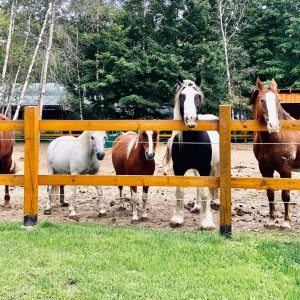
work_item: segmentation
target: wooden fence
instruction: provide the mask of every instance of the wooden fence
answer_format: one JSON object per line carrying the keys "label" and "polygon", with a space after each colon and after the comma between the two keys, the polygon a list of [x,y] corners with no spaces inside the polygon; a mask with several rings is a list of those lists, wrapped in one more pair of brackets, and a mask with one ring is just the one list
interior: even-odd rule
{"label": "wooden fence", "polygon": [[[232,228],[231,209],[231,188],[237,188],[268,189],[266,188],[300,190],[300,179],[262,178],[247,178],[231,177],[231,131],[266,131],[266,126],[256,121],[250,120],[231,120],[231,106],[222,104],[219,108],[220,120],[206,121],[199,121],[198,125],[192,130],[218,130],[220,135],[220,177],[203,176],[199,177],[187,176],[183,177],[179,176],[117,176],[109,175],[105,176],[97,175],[38,175],[38,157],[39,131],[74,130],[163,130],[188,130],[182,121],[158,120],[86,120],[75,121],[67,120],[39,120],[38,107],[25,107],[24,121],[0,121],[0,130],[24,130],[25,139],[24,156],[24,175],[0,175],[0,182],[4,185],[24,185],[24,226],[32,226],[36,224],[38,215],[38,185],[91,185],[116,186],[120,185],[127,186],[133,185],[140,186],[171,186],[220,187],[220,233],[227,236],[231,235]],[[281,121],[282,130],[300,130],[300,120]]]}

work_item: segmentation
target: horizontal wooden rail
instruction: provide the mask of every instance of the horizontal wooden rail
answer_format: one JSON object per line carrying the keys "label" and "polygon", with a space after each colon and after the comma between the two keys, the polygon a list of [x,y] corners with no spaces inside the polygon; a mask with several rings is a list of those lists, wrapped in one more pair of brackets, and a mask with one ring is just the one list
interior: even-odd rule
{"label": "horizontal wooden rail", "polygon": [[0,130],[24,130],[24,121],[19,120],[14,121],[10,120],[1,120],[0,123]]}
{"label": "horizontal wooden rail", "polygon": [[97,185],[110,186],[167,186],[194,187],[200,187],[204,186],[211,187],[219,187],[219,178],[216,177],[206,176],[197,177],[193,176],[146,176],[108,175],[43,175],[39,175],[38,181],[39,185],[86,185],[93,186]]}
{"label": "horizontal wooden rail", "polygon": [[[267,129],[266,125],[258,121],[254,120],[231,120],[231,131],[267,131]],[[281,128],[282,131],[300,131],[300,120],[280,120]]]}
{"label": "horizontal wooden rail", "polygon": [[[97,130],[108,130],[112,131],[125,130],[164,130],[168,131],[179,130],[187,130],[187,128],[182,121],[168,120],[75,120],[41,120],[39,123],[39,131],[60,130],[90,130],[88,131]],[[219,126],[218,124],[218,120],[212,120],[208,121],[199,121],[196,127],[189,130],[218,130]]]}
{"label": "horizontal wooden rail", "polygon": [[24,176],[22,175],[2,175],[1,173],[0,177],[0,181],[1,185],[9,185],[14,186],[23,185],[24,183]]}

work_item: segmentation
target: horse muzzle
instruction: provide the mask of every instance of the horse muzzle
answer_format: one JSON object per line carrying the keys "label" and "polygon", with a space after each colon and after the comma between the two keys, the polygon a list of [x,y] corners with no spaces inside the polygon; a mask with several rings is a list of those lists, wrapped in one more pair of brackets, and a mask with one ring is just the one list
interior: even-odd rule
{"label": "horse muzzle", "polygon": [[155,152],[154,152],[150,154],[146,151],[145,154],[146,159],[149,160],[153,160],[155,155]]}
{"label": "horse muzzle", "polygon": [[270,134],[273,133],[279,133],[281,128],[280,123],[274,124],[273,124],[269,122],[267,124],[268,131]]}
{"label": "horse muzzle", "polygon": [[188,129],[189,128],[191,129],[196,127],[198,119],[197,117],[186,117],[185,119],[185,123]]}
{"label": "horse muzzle", "polygon": [[103,160],[104,156],[105,158],[105,153],[103,152],[97,152],[96,156],[98,160]]}

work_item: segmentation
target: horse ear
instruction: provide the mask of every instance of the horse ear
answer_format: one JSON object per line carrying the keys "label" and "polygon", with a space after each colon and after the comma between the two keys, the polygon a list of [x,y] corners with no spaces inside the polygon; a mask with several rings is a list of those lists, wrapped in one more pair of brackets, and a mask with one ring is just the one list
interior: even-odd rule
{"label": "horse ear", "polygon": [[256,81],[256,85],[259,90],[261,90],[263,87],[263,83],[261,82],[259,77],[257,77]]}
{"label": "horse ear", "polygon": [[271,80],[271,84],[274,89],[277,90],[277,83],[274,78]]}
{"label": "horse ear", "polygon": [[200,87],[201,81],[202,80],[201,75],[197,75],[195,83],[198,87]]}
{"label": "horse ear", "polygon": [[177,79],[176,79],[179,84],[183,83],[183,79],[181,75],[178,75]]}

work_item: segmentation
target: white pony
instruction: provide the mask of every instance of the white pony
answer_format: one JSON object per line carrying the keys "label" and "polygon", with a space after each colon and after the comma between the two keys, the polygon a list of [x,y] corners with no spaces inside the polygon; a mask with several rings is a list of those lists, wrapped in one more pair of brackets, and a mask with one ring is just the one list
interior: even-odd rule
{"label": "white pony", "polygon": [[[87,174],[91,175],[96,174],[99,170],[100,165],[99,161],[103,159],[105,155],[104,151],[104,147],[107,136],[105,131],[84,131],[79,137],[67,136],[57,138],[50,143],[47,150],[47,156],[48,174],[73,174],[71,175]],[[51,202],[57,195],[59,186],[48,186],[48,199],[44,213],[48,215],[51,214]],[[76,196],[77,186],[72,186],[72,195],[70,199],[69,212],[69,217],[72,219],[78,220],[79,218],[75,210],[75,206],[74,204]],[[103,192],[101,186],[95,186],[98,196],[99,217],[106,214],[106,210],[103,204]],[[68,206],[68,203],[63,201],[63,206]]]}

